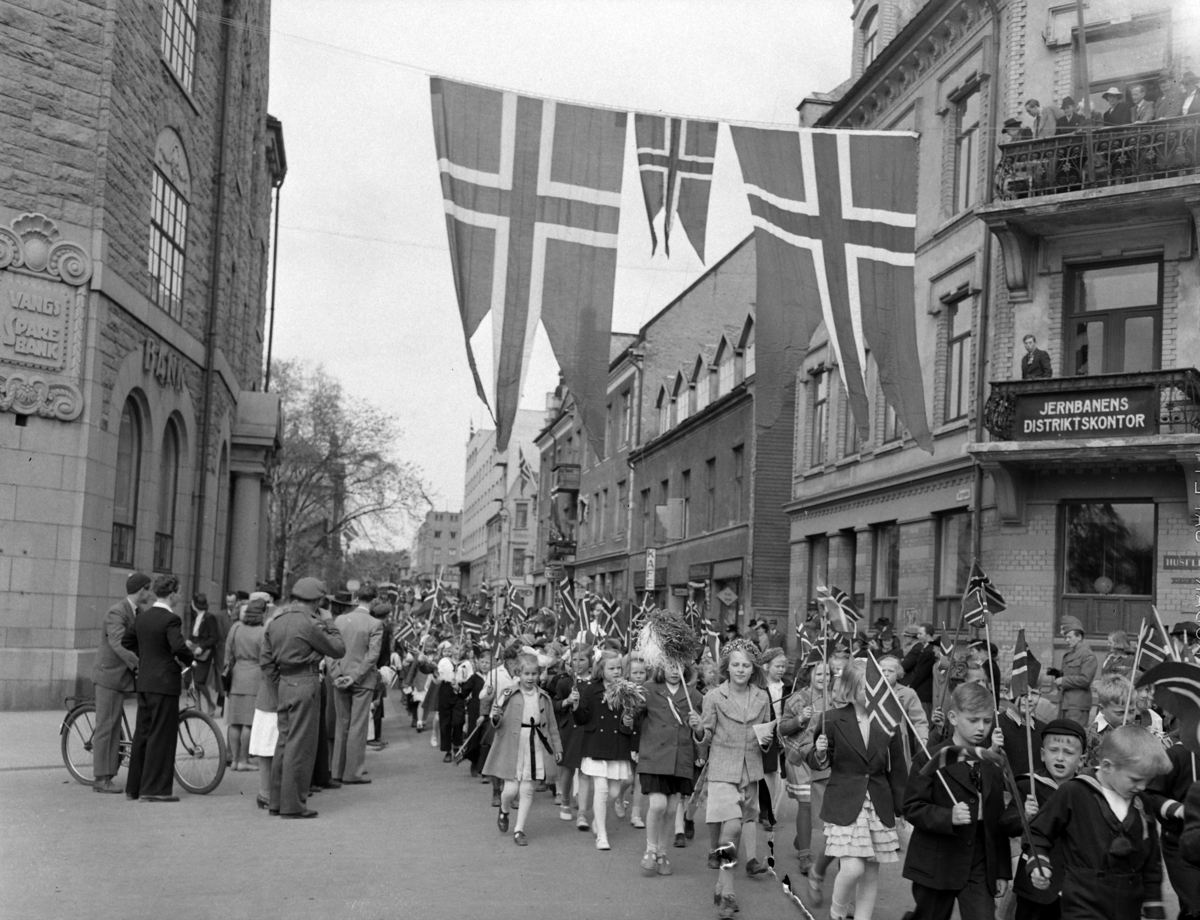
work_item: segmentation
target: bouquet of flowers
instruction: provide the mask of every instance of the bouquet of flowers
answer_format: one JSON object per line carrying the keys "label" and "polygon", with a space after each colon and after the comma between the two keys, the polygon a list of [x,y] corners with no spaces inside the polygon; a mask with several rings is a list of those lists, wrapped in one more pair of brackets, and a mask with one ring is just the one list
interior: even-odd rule
{"label": "bouquet of flowers", "polygon": [[650,610],[638,638],[637,649],[647,667],[651,669],[673,664],[681,668],[695,661],[702,650],[702,643],[681,614],[655,608]]}
{"label": "bouquet of flowers", "polygon": [[611,709],[618,712],[635,709],[645,701],[645,693],[642,687],[625,678],[618,678],[605,691],[603,697],[604,702]]}

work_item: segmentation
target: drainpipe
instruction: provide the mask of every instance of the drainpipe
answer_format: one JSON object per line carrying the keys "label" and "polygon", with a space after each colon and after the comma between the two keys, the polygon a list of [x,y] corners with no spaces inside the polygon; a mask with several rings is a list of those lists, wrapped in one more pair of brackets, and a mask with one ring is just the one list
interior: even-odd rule
{"label": "drainpipe", "polygon": [[209,306],[205,339],[205,355],[199,460],[199,475],[193,501],[195,526],[194,530],[193,581],[194,590],[200,589],[203,559],[204,515],[207,494],[207,462],[211,438],[212,385],[217,315],[220,301],[219,288],[223,258],[222,234],[225,187],[226,148],[225,143],[230,90],[229,76],[232,64],[232,45],[230,29],[233,0],[225,0],[220,28],[223,48],[222,83],[217,136],[218,166],[214,184],[216,198],[212,226],[213,239],[210,272]]}
{"label": "drainpipe", "polygon": [[[975,442],[981,442],[984,436],[983,411],[985,405],[989,314],[992,277],[992,234],[985,227],[981,255],[983,278],[980,294],[980,318],[976,346],[975,365],[976,381],[975,392],[976,414],[974,430]],[[989,112],[991,125],[987,137],[993,140],[999,136],[1001,105],[1000,94],[1001,29],[1000,12],[997,0],[985,0],[990,8],[992,19],[991,75],[992,85]],[[981,555],[984,471],[979,461],[975,456],[974,468],[972,530],[972,557],[978,562]],[[990,204],[993,197],[996,160],[993,151],[989,150],[985,169],[984,204]]]}
{"label": "drainpipe", "polygon": [[276,296],[277,262],[279,243],[279,218],[282,178],[275,187],[275,205],[271,281],[270,304],[270,317],[267,346],[267,356],[264,386],[264,392],[269,392],[271,380],[271,366],[273,350],[273,338],[276,309]]}

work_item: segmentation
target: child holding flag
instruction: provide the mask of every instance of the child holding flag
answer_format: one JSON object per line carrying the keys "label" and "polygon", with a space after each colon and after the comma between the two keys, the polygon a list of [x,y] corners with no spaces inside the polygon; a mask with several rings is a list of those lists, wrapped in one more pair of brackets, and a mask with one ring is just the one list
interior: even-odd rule
{"label": "child holding flag", "polygon": [[[827,712],[807,761],[810,768],[831,770],[820,818],[825,824],[827,856],[841,859],[830,909],[830,920],[844,920],[852,902],[857,920],[871,920],[877,895],[879,863],[899,861],[899,841],[896,825],[907,776],[903,744],[893,722],[889,729],[878,715],[868,710],[863,664],[851,660],[840,675],[832,698],[838,707]],[[887,686],[876,669],[876,680],[882,689]]]}

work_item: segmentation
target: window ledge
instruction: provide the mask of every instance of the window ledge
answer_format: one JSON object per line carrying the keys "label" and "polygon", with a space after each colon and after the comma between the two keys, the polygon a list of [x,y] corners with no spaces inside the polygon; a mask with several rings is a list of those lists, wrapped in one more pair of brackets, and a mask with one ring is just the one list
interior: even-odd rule
{"label": "window ledge", "polygon": [[162,55],[160,49],[160,60],[164,69],[174,83],[189,105],[196,116],[200,115],[200,109],[191,92],[186,88],[169,63]]}
{"label": "window ledge", "polygon": [[951,216],[932,231],[926,238],[919,242],[915,250],[919,255],[927,248],[940,241],[946,236],[955,231],[962,225],[971,222],[975,216],[979,203]]}
{"label": "window ledge", "polygon": [[937,438],[950,435],[970,428],[970,416],[965,416],[944,424],[933,430],[933,436]]}
{"label": "window ledge", "polygon": [[875,449],[875,455],[880,455],[902,449],[905,445],[907,438],[902,438],[884,443]]}

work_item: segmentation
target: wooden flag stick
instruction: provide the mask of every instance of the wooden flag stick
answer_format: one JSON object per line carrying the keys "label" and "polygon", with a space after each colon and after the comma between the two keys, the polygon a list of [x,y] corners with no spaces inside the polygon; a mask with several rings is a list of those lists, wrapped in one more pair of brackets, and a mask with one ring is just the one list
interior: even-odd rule
{"label": "wooden flag stick", "polygon": [[1142,626],[1139,632],[1138,640],[1135,652],[1135,657],[1129,681],[1129,686],[1122,721],[1122,726],[1128,723],[1129,716],[1135,684],[1139,673],[1140,661],[1144,643],[1145,625],[1144,620]]}
{"label": "wooden flag stick", "polygon": [[1171,641],[1155,605],[1151,605],[1151,607],[1155,620],[1167,649],[1171,656],[1172,660],[1179,662],[1181,658],[1174,645]]}

